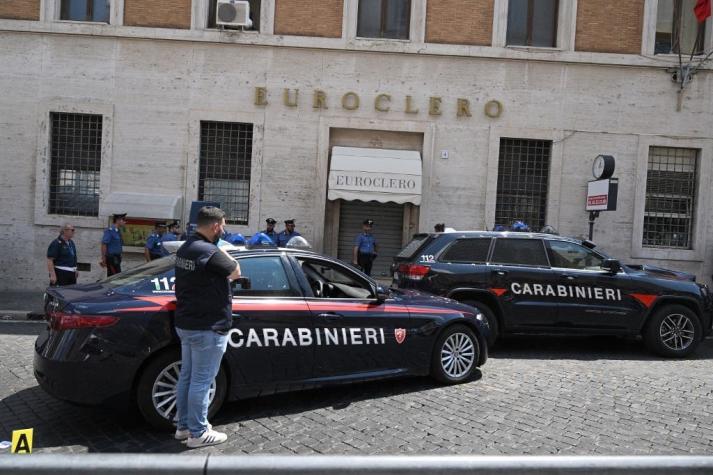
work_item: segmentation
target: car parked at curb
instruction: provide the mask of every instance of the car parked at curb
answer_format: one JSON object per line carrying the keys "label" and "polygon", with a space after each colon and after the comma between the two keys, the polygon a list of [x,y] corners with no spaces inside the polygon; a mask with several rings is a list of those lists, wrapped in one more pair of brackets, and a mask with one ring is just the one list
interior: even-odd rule
{"label": "car parked at curb", "polygon": [[419,234],[395,257],[392,267],[394,288],[417,289],[454,299],[477,308],[485,315],[491,329],[489,344],[494,343],[498,336],[511,333],[554,333],[577,334],[641,335],[649,349],[662,356],[682,357],[690,354],[711,331],[713,303],[708,286],[696,282],[693,275],[646,265],[622,265],[618,260],[610,258],[591,242],[549,234],[513,232],[464,231],[460,232]]}
{"label": "car parked at curb", "polygon": [[[209,415],[215,414],[224,401],[329,385],[412,375],[430,375],[444,384],[467,382],[487,360],[489,331],[485,318],[478,310],[454,301],[413,290],[388,290],[348,264],[307,250],[272,248],[230,250],[231,255],[239,261],[244,278],[237,280],[233,289],[233,324],[219,373],[211,388]],[[59,399],[86,404],[135,404],[148,422],[157,427],[170,428],[175,414],[175,395],[180,366],[180,348],[174,325],[174,254],[92,284],[47,289],[47,325],[35,342],[34,375],[42,388]]]}

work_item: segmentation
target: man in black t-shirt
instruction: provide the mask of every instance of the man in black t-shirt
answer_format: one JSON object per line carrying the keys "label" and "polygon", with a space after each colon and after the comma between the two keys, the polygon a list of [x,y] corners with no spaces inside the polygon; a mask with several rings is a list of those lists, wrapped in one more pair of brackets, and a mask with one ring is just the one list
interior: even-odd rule
{"label": "man in black t-shirt", "polygon": [[68,223],[63,226],[59,236],[50,243],[47,252],[47,264],[51,286],[57,286],[72,285],[76,283],[78,274],[77,267],[77,257],[76,248],[73,239],[75,229],[73,225]]}
{"label": "man in black t-shirt", "polygon": [[230,282],[240,277],[240,268],[237,262],[215,245],[224,232],[225,213],[217,207],[204,207],[198,211],[196,232],[177,250],[175,268],[175,291],[177,300],[175,316],[176,331],[181,341],[182,364],[177,389],[177,414],[178,420],[175,439],[187,441],[188,448],[194,448],[220,444],[227,440],[227,434],[213,430],[207,419],[209,403],[209,389],[219,370],[221,360],[227,345],[227,333],[232,325],[232,299]]}

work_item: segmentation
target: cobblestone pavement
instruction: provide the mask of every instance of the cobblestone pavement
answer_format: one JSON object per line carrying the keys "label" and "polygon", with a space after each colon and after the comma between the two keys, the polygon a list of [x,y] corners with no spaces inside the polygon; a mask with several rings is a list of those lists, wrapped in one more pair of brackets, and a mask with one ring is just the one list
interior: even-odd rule
{"label": "cobblestone pavement", "polygon": [[[665,360],[650,356],[641,342],[607,337],[576,338],[514,337],[499,343],[476,381],[452,387],[439,386],[427,378],[414,378],[287,394],[227,404],[213,422],[219,430],[229,433],[229,441],[221,446],[197,450],[190,453],[359,454],[632,454],[713,454],[713,340],[705,341],[692,360]],[[35,452],[187,452],[184,445],[171,439],[171,435],[153,431],[136,417],[100,408],[78,407],[55,400],[38,387],[32,374],[32,347],[41,324],[0,321],[0,439],[9,439],[12,429],[34,427]]]}

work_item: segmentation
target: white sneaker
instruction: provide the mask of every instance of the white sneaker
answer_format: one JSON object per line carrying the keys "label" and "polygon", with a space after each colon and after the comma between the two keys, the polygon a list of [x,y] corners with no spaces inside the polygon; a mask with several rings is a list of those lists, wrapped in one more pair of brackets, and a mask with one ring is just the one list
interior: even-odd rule
{"label": "white sneaker", "polygon": [[[175,433],[174,438],[181,441],[188,439],[190,436],[190,431],[187,429],[183,430],[179,430],[177,429]],[[207,429],[209,432],[212,428],[212,425],[208,422]]]}
{"label": "white sneaker", "polygon": [[187,441],[187,446],[190,448],[196,448],[208,446],[217,445],[223,443],[227,440],[227,435],[224,433],[218,432],[211,429],[205,431],[202,436],[197,438],[189,437]]}

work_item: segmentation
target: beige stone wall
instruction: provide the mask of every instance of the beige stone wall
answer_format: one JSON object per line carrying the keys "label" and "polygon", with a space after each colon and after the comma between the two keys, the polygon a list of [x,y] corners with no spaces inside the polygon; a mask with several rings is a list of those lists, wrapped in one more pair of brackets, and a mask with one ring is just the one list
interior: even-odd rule
{"label": "beige stone wall", "polygon": [[426,37],[426,42],[454,44],[479,45],[491,45],[493,18],[493,0],[439,0],[427,2]]}
{"label": "beige stone wall", "polygon": [[167,28],[190,29],[191,23],[191,0],[154,0],[150,1],[142,0],[125,0],[124,7],[124,24],[128,26],[154,27]]}
{"label": "beige stone wall", "polygon": [[641,50],[643,17],[644,13],[644,0],[627,1],[613,0],[579,0],[577,6],[577,23],[575,45],[577,51],[603,52],[612,53],[639,54]]}
{"label": "beige stone wall", "polygon": [[40,14],[40,0],[0,0],[0,18],[5,19],[30,20],[39,20]]}
{"label": "beige stone wall", "polygon": [[274,30],[275,34],[285,35],[308,36],[338,38],[342,36],[343,0],[323,0],[312,2],[308,2],[297,0],[276,0],[275,9],[275,23]]}

